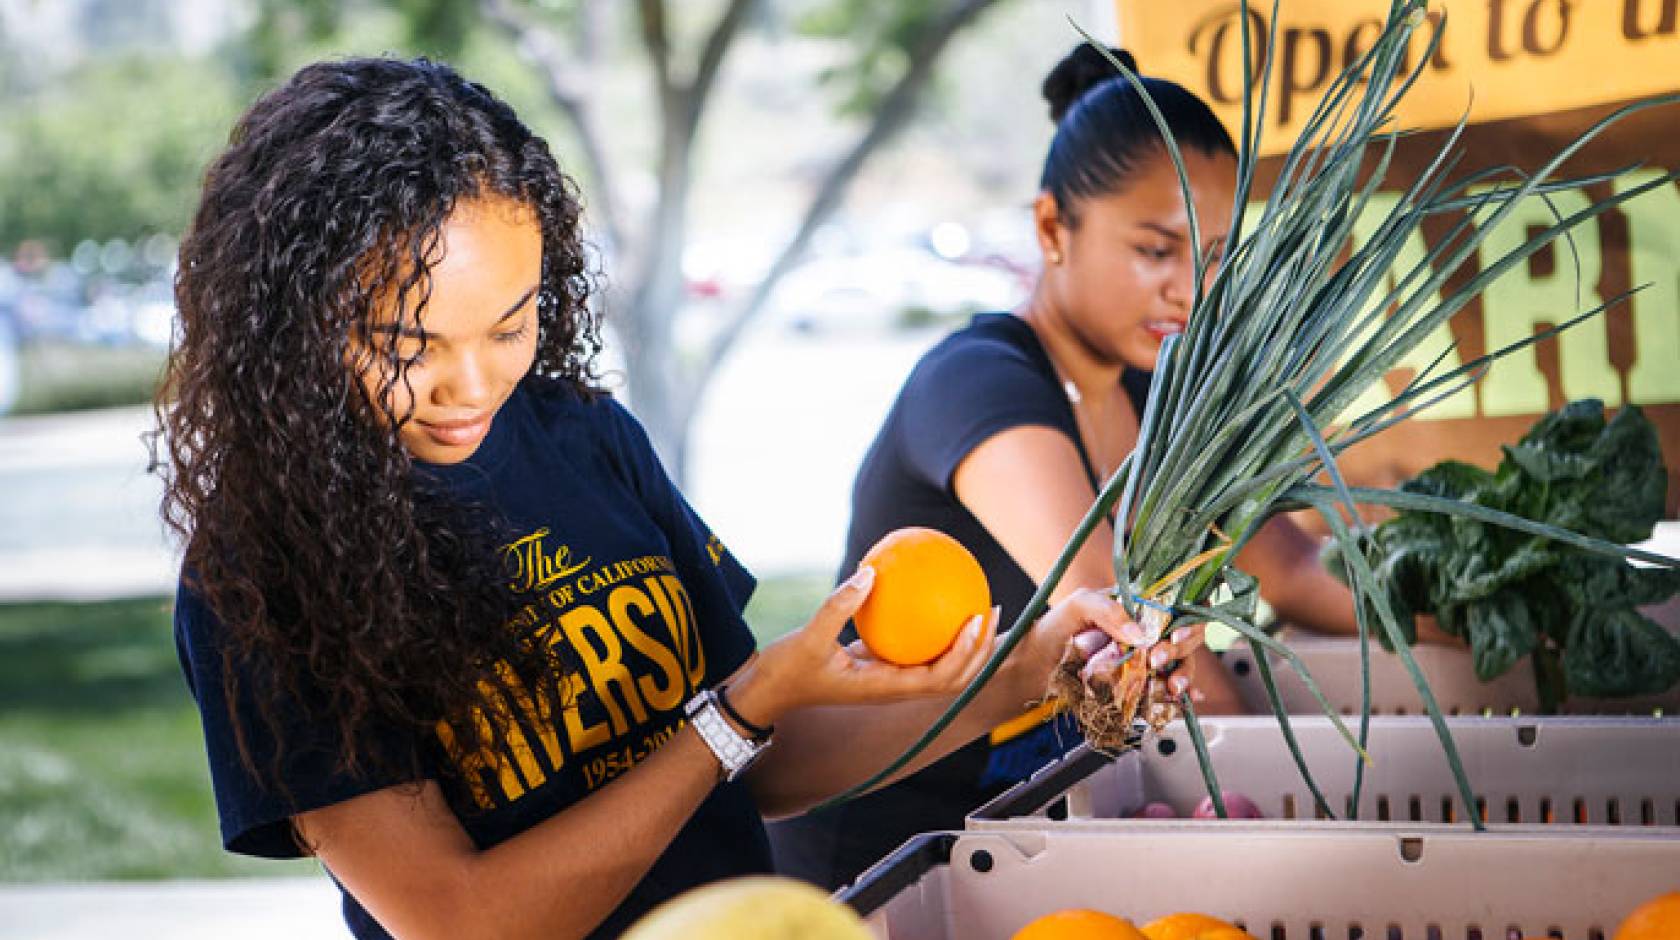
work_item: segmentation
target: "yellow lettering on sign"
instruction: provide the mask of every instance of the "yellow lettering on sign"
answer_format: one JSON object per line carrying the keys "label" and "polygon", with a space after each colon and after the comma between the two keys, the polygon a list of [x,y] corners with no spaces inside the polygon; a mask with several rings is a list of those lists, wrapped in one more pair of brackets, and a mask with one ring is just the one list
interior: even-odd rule
{"label": "yellow lettering on sign", "polygon": [[[1674,89],[1674,62],[1680,43],[1676,0],[1430,0],[1427,24],[1414,32],[1406,64],[1423,66],[1422,79],[1398,106],[1397,123],[1413,130],[1452,127],[1469,106],[1469,123],[1474,124],[1625,101]],[[1291,0],[1282,4],[1274,25],[1269,2],[1250,3],[1251,66],[1256,81],[1267,64],[1260,46],[1275,26],[1278,41],[1272,53],[1268,107],[1260,156],[1283,153],[1305,127],[1317,103],[1337,74],[1369,49],[1389,4],[1378,0]],[[1228,128],[1240,128],[1243,78],[1242,20],[1237,0],[1115,0],[1119,38],[1155,76],[1176,81],[1209,102]],[[1442,40],[1426,63],[1420,60],[1436,27]]]}
{"label": "yellow lettering on sign", "polygon": [[[1629,254],[1633,286],[1648,285],[1628,301],[1632,311],[1636,357],[1628,375],[1629,400],[1640,405],[1680,402],[1680,266],[1674,253],[1680,246],[1680,188],[1672,184],[1658,187],[1621,206],[1629,222]],[[1655,171],[1642,171],[1619,178],[1615,184],[1616,192],[1624,192],[1661,175]],[[1672,25],[1674,4],[1670,3],[1668,20]]]}
{"label": "yellow lettering on sign", "polygon": [[[1533,336],[1537,326],[1557,324],[1604,302],[1597,289],[1603,265],[1599,226],[1592,219],[1573,228],[1573,247],[1562,237],[1552,244],[1553,272],[1537,277],[1529,264],[1520,264],[1487,286],[1482,296],[1485,349],[1492,351]],[[1609,408],[1622,404],[1621,384],[1609,357],[1606,322],[1602,316],[1590,318],[1557,336],[1562,396],[1567,399],[1598,398]],[[1549,395],[1536,350],[1531,346],[1496,362],[1480,386],[1483,416],[1490,417],[1538,414],[1549,409]],[[1588,196],[1576,189],[1552,194],[1550,207],[1541,199],[1527,199],[1488,233],[1479,250],[1484,268],[1527,241],[1530,226],[1545,227],[1588,207]]]}

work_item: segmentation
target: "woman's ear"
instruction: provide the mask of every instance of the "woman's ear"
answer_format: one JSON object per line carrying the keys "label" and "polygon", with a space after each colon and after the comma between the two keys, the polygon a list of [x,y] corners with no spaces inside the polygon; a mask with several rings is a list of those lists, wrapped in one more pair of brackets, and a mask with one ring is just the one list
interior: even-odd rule
{"label": "woman's ear", "polygon": [[1063,223],[1062,214],[1054,196],[1048,192],[1041,192],[1034,201],[1033,210],[1035,232],[1045,267],[1060,265],[1064,261],[1068,229]]}

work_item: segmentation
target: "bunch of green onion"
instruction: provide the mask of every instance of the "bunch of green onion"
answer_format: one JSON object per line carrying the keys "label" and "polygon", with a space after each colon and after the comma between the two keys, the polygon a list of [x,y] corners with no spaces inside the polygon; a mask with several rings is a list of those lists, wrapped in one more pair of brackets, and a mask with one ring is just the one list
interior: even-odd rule
{"label": "bunch of green onion", "polygon": [[[1382,407],[1348,417],[1355,402],[1496,278],[1579,225],[1680,175],[1665,173],[1555,221],[1503,255],[1482,259],[1478,270],[1450,293],[1441,290],[1521,201],[1608,180],[1622,173],[1554,180],[1558,168],[1611,124],[1640,109],[1680,102],[1680,94],[1653,98],[1624,107],[1594,126],[1531,174],[1507,166],[1457,174],[1463,119],[1362,244],[1349,246],[1356,220],[1390,201],[1376,200],[1398,143],[1408,132],[1394,124],[1395,110],[1435,54],[1445,23],[1437,22],[1415,67],[1406,65],[1413,33],[1426,23],[1423,0],[1393,0],[1381,36],[1331,83],[1281,165],[1278,179],[1255,218],[1245,218],[1266,110],[1272,55],[1255,77],[1246,0],[1242,13],[1245,85],[1235,204],[1226,254],[1208,281],[1204,259],[1196,259],[1196,293],[1187,329],[1163,343],[1135,449],[1110,479],[1051,571],[973,683],[905,755],[836,802],[873,787],[917,755],[983,687],[1039,615],[1083,542],[1103,519],[1115,519],[1114,566],[1118,596],[1139,622],[1166,630],[1196,622],[1222,622],[1250,644],[1286,741],[1322,815],[1334,815],[1309,773],[1272,680],[1271,657],[1295,669],[1358,756],[1352,806],[1358,806],[1369,719],[1369,653],[1372,629],[1383,629],[1418,688],[1467,807],[1476,804],[1447,724],[1362,549],[1359,504],[1377,504],[1467,516],[1609,555],[1680,567],[1678,561],[1459,502],[1418,494],[1348,487],[1336,467],[1337,454],[1467,387],[1493,361],[1598,314],[1625,294],[1554,328],[1456,367],[1441,368],[1449,348]],[[1319,511],[1342,549],[1350,585],[1371,604],[1357,604],[1365,688],[1357,733],[1347,727],[1288,644],[1255,626],[1256,581],[1227,563],[1270,516],[1302,508]],[[1458,218],[1418,264],[1389,277],[1407,241],[1427,218],[1450,214]],[[1182,156],[1138,76],[1111,60],[1150,105],[1180,179],[1194,246],[1202,243]],[[1225,811],[1191,701],[1177,699],[1217,811]],[[1276,48],[1276,0],[1266,46]]]}

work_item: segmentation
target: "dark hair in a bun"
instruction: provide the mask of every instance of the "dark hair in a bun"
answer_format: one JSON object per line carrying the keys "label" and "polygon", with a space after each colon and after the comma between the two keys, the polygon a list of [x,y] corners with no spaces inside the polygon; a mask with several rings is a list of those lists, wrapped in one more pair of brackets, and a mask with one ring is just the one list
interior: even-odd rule
{"label": "dark hair in a bun", "polygon": [[[1052,194],[1068,225],[1076,224],[1076,206],[1082,199],[1121,191],[1141,161],[1164,153],[1164,142],[1159,128],[1138,91],[1095,46],[1083,42],[1060,61],[1045,79],[1042,90],[1058,127],[1044,165],[1040,188]],[[1165,79],[1139,76],[1181,150],[1196,149],[1208,155],[1236,155],[1233,139],[1205,102],[1184,87]],[[1135,73],[1136,61],[1123,50],[1108,51]]]}
{"label": "dark hair in a bun", "polygon": [[[1107,81],[1118,79],[1124,81],[1122,75],[1097,46],[1082,42],[1063,58],[1051,71],[1041,86],[1042,95],[1049,105],[1051,121],[1059,123],[1066,112],[1082,95],[1093,87]],[[1139,70],[1136,61],[1130,52],[1122,49],[1110,47],[1107,52],[1135,73]]]}

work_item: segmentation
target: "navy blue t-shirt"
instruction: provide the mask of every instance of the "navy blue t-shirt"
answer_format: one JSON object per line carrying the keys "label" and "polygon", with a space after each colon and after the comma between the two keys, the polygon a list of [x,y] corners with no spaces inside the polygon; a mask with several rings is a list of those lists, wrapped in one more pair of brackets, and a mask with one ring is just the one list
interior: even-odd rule
{"label": "navy blue t-shirt", "polygon": [[[440,781],[464,829],[481,849],[493,846],[570,807],[641,761],[684,726],[683,704],[700,688],[712,686],[744,664],[756,644],[740,614],[756,583],[698,517],[666,476],[641,426],[609,397],[587,402],[558,384],[532,379],[523,383],[496,416],[486,440],[469,460],[454,466],[423,467],[462,498],[497,511],[514,535],[503,548],[509,587],[522,605],[509,629],[533,630],[560,645],[576,668],[561,714],[541,717],[526,703],[502,753],[462,754],[445,728],[421,741],[399,730],[383,737],[392,754],[421,753],[426,777]],[[181,589],[176,610],[176,636],[184,670],[200,707],[225,846],[231,851],[266,857],[300,856],[289,822],[291,816],[407,780],[345,777],[332,771],[338,743],[331,726],[299,721],[287,729],[287,758],[277,780],[251,774],[241,760],[232,723],[238,721],[260,770],[274,748],[242,676],[230,719],[215,616],[191,590]],[[686,889],[723,878],[769,870],[769,850],[761,817],[743,782],[718,786],[634,890],[591,936],[615,937],[646,910]],[[346,892],[345,918],[358,938],[385,938],[385,933]],[[306,708],[281,704],[280,715],[311,713]]]}
{"label": "navy blue t-shirt", "polygon": [[[854,484],[846,554],[839,576],[848,577],[876,540],[906,525],[933,528],[956,538],[976,557],[986,574],[994,602],[1001,607],[1000,630],[1011,626],[1038,586],[955,495],[953,477],[960,463],[981,443],[1010,427],[1041,426],[1061,432],[1076,445],[1095,498],[1099,482],[1078,433],[1074,413],[1048,356],[1028,323],[1012,314],[982,314],[932,348],[912,370],[861,465]],[[983,737],[901,781],[837,807],[771,824],[770,831],[778,871],[828,887],[840,887],[918,832],[963,828],[965,815],[1081,740],[1070,719],[1063,717],[995,747]],[[1120,379],[1139,415],[1151,379],[1150,373],[1127,370]]]}

